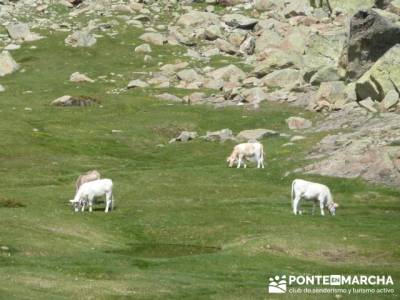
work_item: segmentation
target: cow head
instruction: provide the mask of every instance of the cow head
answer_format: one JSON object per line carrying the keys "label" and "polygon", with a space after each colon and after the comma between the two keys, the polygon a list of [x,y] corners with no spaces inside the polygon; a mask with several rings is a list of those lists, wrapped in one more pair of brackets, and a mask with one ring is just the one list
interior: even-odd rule
{"label": "cow head", "polygon": [[338,206],[340,205],[334,202],[332,202],[328,205],[328,209],[332,216],[335,216],[336,212],[336,208],[340,207]]}
{"label": "cow head", "polygon": [[237,160],[236,159],[235,157],[231,156],[229,156],[226,161],[228,164],[228,165],[230,168],[233,167],[233,166]]}
{"label": "cow head", "polygon": [[75,212],[78,212],[81,206],[81,202],[79,201],[77,201],[73,199],[69,200],[69,201],[72,205],[74,209]]}

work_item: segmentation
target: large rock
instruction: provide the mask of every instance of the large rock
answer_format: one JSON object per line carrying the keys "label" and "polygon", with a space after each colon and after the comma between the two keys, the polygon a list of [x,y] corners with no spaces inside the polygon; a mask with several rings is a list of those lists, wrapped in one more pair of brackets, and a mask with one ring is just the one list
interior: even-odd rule
{"label": "large rock", "polygon": [[89,47],[93,46],[96,42],[97,41],[95,37],[93,35],[86,31],[76,31],[70,35],[65,39],[65,43],[70,46],[75,47]]}
{"label": "large rock", "polygon": [[149,32],[141,35],[139,38],[144,41],[148,43],[161,46],[162,45],[167,41],[165,36],[162,34],[153,32]]}
{"label": "large rock", "polygon": [[193,69],[186,69],[179,71],[177,74],[177,76],[179,80],[183,80],[187,82],[191,82],[198,81],[202,80],[202,77]]}
{"label": "large rock", "polygon": [[297,0],[295,1],[288,1],[288,3],[283,10],[284,15],[288,18],[298,16],[303,16],[310,15],[313,9],[310,4],[311,1],[307,0]]}
{"label": "large rock", "polygon": [[242,94],[244,98],[245,102],[253,104],[257,104],[263,101],[267,100],[268,96],[264,90],[262,88],[258,87],[254,87],[254,88],[244,90],[242,93]]}
{"label": "large rock", "polygon": [[264,85],[273,88],[290,88],[294,86],[297,82],[301,81],[301,74],[299,70],[288,68],[290,69],[277,70],[270,73],[262,78],[261,80]]}
{"label": "large rock", "polygon": [[197,11],[192,11],[183,15],[178,19],[177,24],[178,25],[185,27],[194,27],[199,26],[203,27],[207,25],[215,24],[217,25],[220,23],[218,15],[217,15],[213,13]]}
{"label": "large rock", "polygon": [[216,40],[217,38],[221,38],[223,35],[219,26],[213,24],[207,27],[206,28],[204,34],[206,39],[209,40]]}
{"label": "large rock", "polygon": [[331,5],[331,6],[334,10],[347,12],[349,15],[353,14],[358,10],[362,8],[366,9],[372,7],[374,4],[374,0],[351,0],[347,1],[339,0],[329,0]]}
{"label": "large rock", "polygon": [[240,141],[252,141],[261,139],[267,137],[272,136],[276,136],[279,134],[275,131],[266,129],[254,129],[252,130],[244,130],[239,133],[236,138]]}
{"label": "large rock", "polygon": [[356,83],[356,92],[358,100],[361,100],[370,97],[374,100],[381,101],[389,91],[395,89],[395,90],[400,88],[400,45],[395,45],[380,58]]}
{"label": "large rock", "polygon": [[399,95],[397,91],[396,90],[392,90],[388,92],[382,102],[382,103],[384,110],[389,110],[399,103]]}
{"label": "large rock", "polygon": [[400,137],[400,116],[392,113],[381,114],[381,118],[371,118],[368,120],[363,120],[357,130],[351,133],[343,133],[336,135],[330,135],[323,138],[317,146],[315,146],[309,157],[314,162],[306,167],[305,171],[309,173],[318,174],[329,176],[352,178],[360,177],[370,182],[390,185],[396,187],[400,186],[400,149],[399,145]]}
{"label": "large rock", "polygon": [[3,51],[0,55],[0,76],[4,76],[8,74],[12,73],[18,70],[19,68],[19,66],[12,57],[8,51]]}
{"label": "large rock", "polygon": [[6,26],[6,28],[10,37],[15,40],[22,41],[33,41],[38,40],[44,38],[38,34],[34,33],[31,32],[27,24],[23,23],[11,23]]}
{"label": "large rock", "polygon": [[264,60],[256,64],[253,72],[258,78],[262,77],[275,70],[283,69],[288,68],[292,68],[299,69],[302,64],[302,59],[300,55],[294,52],[290,51],[286,51],[278,49],[272,49],[268,49],[264,50],[263,55]]}
{"label": "large rock", "polygon": [[209,141],[218,141],[223,142],[227,140],[234,140],[234,137],[232,131],[229,129],[223,129],[221,130],[215,131],[209,132],[211,131],[207,131],[206,135],[202,137],[206,140]]}
{"label": "large rock", "polygon": [[261,11],[272,10],[285,7],[284,6],[286,1],[284,0],[255,0],[254,3],[254,5],[256,9]]}
{"label": "large rock", "polygon": [[262,31],[261,35],[257,38],[255,46],[255,53],[259,53],[263,51],[267,48],[277,48],[281,46],[284,40],[284,39],[276,30],[272,28],[273,29],[266,29]]}
{"label": "large rock", "polygon": [[228,26],[236,28],[248,29],[252,29],[257,24],[258,20],[253,18],[248,17],[244,15],[238,14],[226,14],[222,16],[222,21],[228,25]]}
{"label": "large rock", "polygon": [[346,85],[341,81],[333,81],[331,82],[323,82],[320,86],[315,98],[313,102],[311,102],[309,107],[310,109],[319,110],[323,109],[325,106],[329,106],[327,108],[331,110],[334,109],[342,109],[348,98],[346,92]]}
{"label": "large rock", "polygon": [[208,76],[216,80],[222,80],[230,82],[234,82],[242,80],[246,78],[246,73],[236,66],[232,64],[229,65],[225,67],[222,67],[213,71],[208,74]]}
{"label": "large rock", "polygon": [[310,82],[312,76],[316,74],[319,71],[324,68],[332,68],[337,69],[337,67],[341,53],[343,49],[346,38],[345,30],[339,29],[328,32],[317,34],[313,34],[309,37],[303,58],[304,67],[303,69],[304,77],[305,81]]}
{"label": "large rock", "polygon": [[313,85],[319,85],[324,82],[335,81],[337,81],[341,79],[340,75],[339,75],[336,67],[330,66],[325,66],[320,69],[311,77],[310,82]]}
{"label": "large rock", "polygon": [[340,65],[344,68],[348,77],[352,79],[359,79],[382,55],[396,44],[400,43],[400,27],[394,24],[370,8],[369,10],[360,10],[353,16],[350,22],[350,36],[343,50],[340,61]]}
{"label": "large rock", "polygon": [[236,47],[227,41],[223,39],[219,38],[216,40],[215,41],[215,46],[221,51],[232,55],[237,53],[237,51]]}

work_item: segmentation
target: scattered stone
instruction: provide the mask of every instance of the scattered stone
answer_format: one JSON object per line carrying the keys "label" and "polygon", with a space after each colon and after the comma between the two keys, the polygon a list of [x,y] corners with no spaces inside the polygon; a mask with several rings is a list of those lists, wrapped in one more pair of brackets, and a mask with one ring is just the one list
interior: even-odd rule
{"label": "scattered stone", "polygon": [[151,53],[152,51],[152,50],[149,44],[143,44],[141,45],[136,47],[134,51],[137,53]]}
{"label": "scattered stone", "polygon": [[197,132],[183,131],[179,134],[179,136],[169,141],[169,143],[173,143],[178,141],[179,142],[188,142],[188,141],[196,139],[198,136]]}
{"label": "scattered stone", "polygon": [[369,111],[375,113],[377,112],[377,109],[375,107],[375,103],[369,96],[368,98],[361,101],[359,101],[360,106],[361,106],[365,108]]}
{"label": "scattered stone", "polygon": [[159,33],[149,32],[141,35],[139,38],[144,41],[148,43],[156,45],[161,46],[167,41],[165,36]]}
{"label": "scattered stone", "polygon": [[4,76],[8,74],[10,74],[18,70],[20,67],[14,60],[11,55],[8,51],[4,51],[0,53],[0,76]]}
{"label": "scattered stone", "polygon": [[254,129],[252,130],[244,130],[239,133],[236,138],[240,141],[258,140],[262,139],[266,137],[274,136],[278,136],[280,134],[273,130],[263,129]]}
{"label": "scattered stone", "polygon": [[85,75],[78,72],[73,72],[75,73],[71,74],[70,79],[71,82],[89,82],[93,83],[94,81],[94,80]]}
{"label": "scattered stone", "polygon": [[72,106],[90,106],[88,105],[98,104],[99,102],[98,100],[90,97],[75,97],[67,95],[58,98],[51,102],[51,105],[56,106],[65,106],[63,107]]}
{"label": "scattered stone", "polygon": [[21,45],[15,44],[11,44],[7,45],[5,48],[4,46],[4,50],[10,51],[17,50],[21,48]]}
{"label": "scattered stone", "polygon": [[193,69],[186,69],[179,71],[177,74],[178,79],[181,80],[188,82],[200,81],[203,78]]}
{"label": "scattered stone", "polygon": [[293,130],[306,129],[311,127],[312,126],[312,122],[311,121],[301,117],[291,117],[287,119],[286,119],[289,129]]}
{"label": "scattered stone", "polygon": [[31,32],[27,24],[23,23],[11,23],[6,26],[6,28],[10,37],[14,40],[21,41],[21,42],[25,41],[30,42],[30,41],[34,41],[44,38],[38,34],[34,33]]}
{"label": "scattered stone", "polygon": [[397,91],[395,90],[390,90],[386,95],[382,102],[384,110],[388,110],[390,109],[399,103],[399,95]]}
{"label": "scattered stone", "polygon": [[216,80],[220,79],[221,80],[232,82],[235,82],[246,79],[246,73],[236,66],[232,64],[229,65],[218,69],[217,69],[208,74],[208,76]]}
{"label": "scattered stone", "polygon": [[197,11],[192,11],[188,13],[181,16],[180,17],[177,22],[177,25],[179,25],[187,28],[188,27],[205,26],[213,24],[219,25],[219,16],[213,13]]}
{"label": "scattered stone", "polygon": [[228,26],[236,28],[249,29],[253,29],[256,24],[257,24],[258,20],[239,14],[226,14],[222,16],[222,21],[228,25]]}
{"label": "scattered stone", "polygon": [[294,142],[302,140],[306,139],[305,138],[304,136],[296,135],[297,136],[293,136],[290,140],[290,142]]}
{"label": "scattered stone", "polygon": [[158,95],[155,97],[161,100],[169,101],[174,102],[180,102],[184,101],[180,98],[172,94],[167,93],[163,93],[163,94]]}
{"label": "scattered stone", "polygon": [[139,87],[141,88],[145,88],[149,86],[149,84],[139,79],[135,79],[137,80],[133,80],[128,83],[127,88],[128,89]]}
{"label": "scattered stone", "polygon": [[229,129],[221,129],[223,130],[215,131],[207,131],[206,135],[201,138],[203,138],[207,141],[218,141],[223,142],[227,140],[234,140],[234,137],[232,131]]}
{"label": "scattered stone", "polygon": [[89,32],[83,31],[76,31],[70,35],[65,39],[65,43],[70,46],[75,47],[90,47],[94,45],[97,41],[95,37],[91,34]]}
{"label": "scattered stone", "polygon": [[237,53],[237,50],[235,46],[225,40],[219,38],[215,40],[215,45],[219,50],[228,54],[229,54],[233,55]]}

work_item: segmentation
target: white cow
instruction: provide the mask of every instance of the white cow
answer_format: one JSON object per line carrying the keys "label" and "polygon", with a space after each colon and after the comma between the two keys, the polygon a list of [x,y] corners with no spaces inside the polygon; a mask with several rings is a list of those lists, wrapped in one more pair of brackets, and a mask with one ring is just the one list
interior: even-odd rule
{"label": "white cow", "polygon": [[322,217],[325,215],[324,211],[324,207],[328,207],[327,208],[334,217],[336,209],[339,205],[333,201],[333,198],[330,191],[328,187],[324,185],[299,179],[295,179],[292,183],[292,188],[291,192],[293,213],[296,215],[302,213],[300,209],[300,201],[303,197],[306,201],[307,200],[313,201],[313,213],[314,215],[316,203],[319,202]]}
{"label": "white cow", "polygon": [[257,168],[264,168],[264,154],[263,145],[258,142],[253,143],[244,143],[236,145],[233,150],[231,154],[227,159],[227,163],[228,163],[231,168],[236,162],[239,169],[242,161],[245,169],[247,167],[245,161],[247,160],[251,160],[255,159],[257,163]]}
{"label": "white cow", "polygon": [[96,170],[93,170],[89,171],[85,174],[80,175],[77,180],[75,185],[76,187],[76,192],[77,192],[80,186],[85,183],[88,182],[95,180],[100,179],[100,173]]}
{"label": "white cow", "polygon": [[92,212],[93,201],[95,197],[106,196],[106,205],[105,212],[108,213],[109,209],[113,210],[113,195],[112,191],[113,187],[113,182],[109,179],[99,179],[85,183],[80,186],[74,198],[70,201],[73,205],[75,209],[75,213],[79,211],[79,208],[83,212],[87,203],[89,206],[89,211]]}

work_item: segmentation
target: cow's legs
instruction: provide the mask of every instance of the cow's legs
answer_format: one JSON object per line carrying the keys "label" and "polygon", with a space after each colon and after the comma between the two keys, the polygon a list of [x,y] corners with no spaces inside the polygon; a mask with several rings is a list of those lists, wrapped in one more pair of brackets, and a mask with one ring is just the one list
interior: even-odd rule
{"label": "cow's legs", "polygon": [[107,213],[108,212],[110,207],[112,204],[112,194],[111,192],[107,192],[106,195],[106,204],[105,213]]}
{"label": "cow's legs", "polygon": [[89,197],[91,198],[88,198],[89,212],[92,212],[93,210],[92,205],[93,207],[93,197]]}
{"label": "cow's legs", "polygon": [[301,214],[300,209],[300,197],[296,196],[294,200],[293,201],[293,212],[296,216],[298,213]]}
{"label": "cow's legs", "polygon": [[325,215],[324,210],[324,200],[323,199],[319,199],[320,206],[321,214],[323,217]]}
{"label": "cow's legs", "polygon": [[243,156],[239,154],[238,159],[238,161],[237,168],[240,168],[241,163]]}

